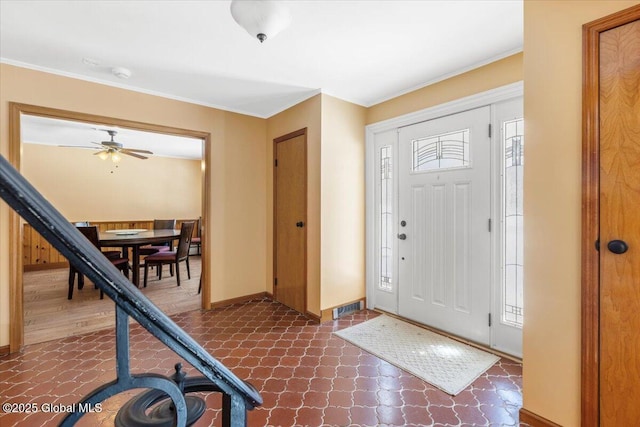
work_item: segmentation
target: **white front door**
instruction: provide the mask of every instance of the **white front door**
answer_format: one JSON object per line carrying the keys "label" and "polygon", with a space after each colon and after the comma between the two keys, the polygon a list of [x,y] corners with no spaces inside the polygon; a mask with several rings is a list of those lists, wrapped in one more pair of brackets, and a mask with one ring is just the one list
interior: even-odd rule
{"label": "white front door", "polygon": [[400,128],[398,132],[399,206],[397,231],[399,263],[398,290],[398,313],[402,316],[486,345],[490,344],[489,316],[491,304],[491,245],[490,228],[491,206],[491,157],[489,127],[491,120],[490,107],[488,106]]}

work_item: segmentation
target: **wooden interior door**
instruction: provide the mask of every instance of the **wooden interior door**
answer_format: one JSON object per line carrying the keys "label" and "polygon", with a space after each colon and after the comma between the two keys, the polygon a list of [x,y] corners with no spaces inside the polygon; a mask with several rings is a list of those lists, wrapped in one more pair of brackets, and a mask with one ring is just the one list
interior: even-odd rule
{"label": "wooden interior door", "polygon": [[640,208],[640,19],[601,33],[600,40],[600,276],[600,425],[607,426],[638,425],[640,418],[640,216],[637,212]]}
{"label": "wooden interior door", "polygon": [[274,200],[275,219],[274,258],[274,299],[301,313],[306,313],[306,253],[307,169],[306,128],[274,140],[275,150],[274,179],[275,183]]}
{"label": "wooden interior door", "polygon": [[[637,334],[640,329],[640,288],[637,281],[640,276],[640,229],[638,224],[637,211],[640,206],[640,181],[638,171],[640,136],[640,38],[638,26],[640,19],[640,4],[583,25],[583,134],[582,265],[582,358],[581,427],[636,425],[640,415],[637,403],[640,399],[638,379],[640,375],[640,342]],[[608,246],[614,240],[624,240],[629,249],[624,253],[619,243]]]}

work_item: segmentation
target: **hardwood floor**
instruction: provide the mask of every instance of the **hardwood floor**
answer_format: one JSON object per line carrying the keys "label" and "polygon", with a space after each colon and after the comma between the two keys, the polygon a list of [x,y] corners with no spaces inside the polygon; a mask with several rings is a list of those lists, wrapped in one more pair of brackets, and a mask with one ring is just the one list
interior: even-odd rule
{"label": "hardwood floor", "polygon": [[[68,268],[28,272],[24,273],[24,290],[25,344],[33,344],[115,327],[115,311],[114,304],[107,296],[103,300],[99,299],[99,292],[87,278],[83,290],[74,289],[73,300],[67,300],[68,286]],[[175,277],[170,276],[168,266],[164,267],[162,281],[158,280],[154,272],[150,272],[147,288],[140,287],[142,293],[146,296],[168,315],[172,315],[189,311],[198,310],[201,306],[201,296],[198,291],[201,269],[201,259],[198,255],[190,257],[191,279],[187,281],[186,266],[181,262],[181,287],[177,286]]]}

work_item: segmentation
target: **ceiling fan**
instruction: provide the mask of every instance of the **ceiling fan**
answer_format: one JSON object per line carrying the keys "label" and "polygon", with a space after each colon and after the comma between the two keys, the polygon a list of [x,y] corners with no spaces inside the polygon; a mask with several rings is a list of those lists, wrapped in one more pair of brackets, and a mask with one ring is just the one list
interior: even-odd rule
{"label": "ceiling fan", "polygon": [[152,155],[154,153],[147,150],[126,148],[120,143],[115,141],[114,138],[117,133],[115,130],[108,130],[102,129],[110,135],[110,141],[95,142],[91,141],[91,143],[96,145],[99,147],[89,147],[67,146],[63,147],[87,148],[100,150],[94,154],[104,160],[110,158],[115,163],[119,162],[121,159],[120,153],[141,159],[147,159],[148,157],[142,154]]}

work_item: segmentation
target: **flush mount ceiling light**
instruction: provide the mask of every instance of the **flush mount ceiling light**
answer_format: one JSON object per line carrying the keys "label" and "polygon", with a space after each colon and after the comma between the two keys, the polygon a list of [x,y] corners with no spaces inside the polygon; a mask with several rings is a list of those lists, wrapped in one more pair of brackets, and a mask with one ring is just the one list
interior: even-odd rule
{"label": "flush mount ceiling light", "polygon": [[287,7],[281,1],[259,0],[233,0],[230,7],[231,13],[235,21],[249,33],[252,37],[256,37],[261,43],[268,38],[272,38],[287,27],[291,20],[291,16]]}

